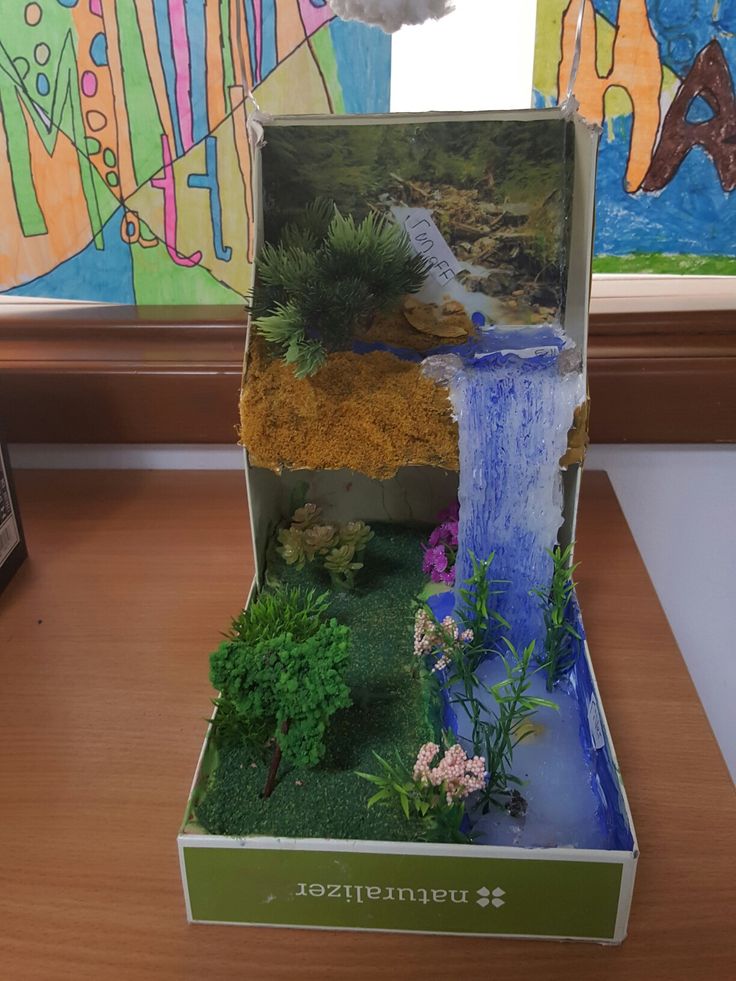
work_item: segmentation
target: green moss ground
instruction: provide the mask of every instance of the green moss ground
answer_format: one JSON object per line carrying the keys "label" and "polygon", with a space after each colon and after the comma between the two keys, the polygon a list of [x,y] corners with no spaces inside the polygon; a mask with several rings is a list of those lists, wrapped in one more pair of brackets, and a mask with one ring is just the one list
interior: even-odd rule
{"label": "green moss ground", "polygon": [[[388,757],[398,752],[404,760],[413,761],[421,744],[435,737],[436,706],[415,673],[412,654],[414,602],[423,585],[420,544],[427,532],[390,525],[374,526],[375,538],[370,542],[355,592],[333,592],[332,614],[351,627],[351,658],[348,679],[354,705],[336,714],[330,727],[327,755],[318,769],[306,770],[289,769],[282,763],[277,786],[269,801],[261,798],[268,765],[243,747],[223,747],[205,793],[195,810],[198,821],[211,833],[234,835],[259,834],[302,837],[332,837],[383,840],[411,840],[418,832],[397,810],[377,806],[369,811],[365,804],[373,792],[369,783],[355,776],[354,770],[377,772],[373,751]],[[291,584],[327,587],[329,580],[313,567],[298,572],[279,563],[271,572]]]}

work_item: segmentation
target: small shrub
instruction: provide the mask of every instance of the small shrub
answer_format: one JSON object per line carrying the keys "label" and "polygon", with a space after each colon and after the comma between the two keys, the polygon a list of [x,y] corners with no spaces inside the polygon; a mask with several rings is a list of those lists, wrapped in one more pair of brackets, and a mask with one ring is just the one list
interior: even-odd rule
{"label": "small shrub", "polygon": [[227,709],[220,726],[228,735],[241,719],[244,739],[262,739],[265,732],[273,742],[272,760],[263,796],[272,794],[282,757],[296,766],[315,766],[323,758],[328,722],[337,710],[351,705],[350,695],[344,677],[349,655],[349,628],[326,616],[327,597],[311,591],[281,588],[261,594],[234,622],[231,635],[210,657],[210,680],[221,693],[220,699]]}

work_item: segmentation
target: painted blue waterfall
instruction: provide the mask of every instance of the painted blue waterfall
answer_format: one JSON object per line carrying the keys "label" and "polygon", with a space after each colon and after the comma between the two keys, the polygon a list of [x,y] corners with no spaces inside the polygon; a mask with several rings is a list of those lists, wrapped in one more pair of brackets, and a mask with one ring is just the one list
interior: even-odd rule
{"label": "painted blue waterfall", "polygon": [[[460,511],[457,583],[471,575],[471,553],[482,559],[496,552],[490,575],[497,580],[506,580],[493,605],[511,623],[510,638],[519,649],[534,640],[541,654],[544,642],[544,624],[538,599],[531,591],[549,583],[553,566],[546,551],[555,543],[562,520],[563,492],[559,461],[565,451],[574,409],[586,395],[580,362],[560,337],[552,336],[531,346],[522,336],[498,335],[494,332],[469,354],[459,350],[425,360],[425,373],[448,384],[459,429],[460,468],[459,489]],[[569,677],[557,686],[552,696],[558,710],[542,709],[534,717],[534,732],[515,748],[512,771],[523,781],[521,791],[529,806],[525,815],[519,818],[500,808],[469,810],[475,843],[529,847],[561,847],[631,849],[633,842],[610,748],[595,741],[591,733],[590,702],[596,697],[582,639],[577,642],[577,658]],[[491,718],[498,713],[489,689],[506,675],[502,660],[491,656],[479,667],[476,693]],[[451,691],[445,691],[445,724],[470,751],[472,743],[471,724],[463,711],[456,711]],[[452,593],[437,594],[429,602],[437,618],[451,614],[458,604]],[[543,672],[530,675],[531,694],[548,698]],[[584,632],[576,601],[570,601],[571,617],[581,638]]]}
{"label": "painted blue waterfall", "polygon": [[575,406],[584,398],[584,382],[580,371],[563,372],[561,365],[566,358],[548,350],[544,353],[523,358],[512,354],[495,354],[465,365],[454,373],[450,388],[459,428],[460,470],[459,494],[460,508],[457,580],[458,584],[471,573],[471,553],[482,560],[495,551],[491,574],[494,580],[506,580],[496,608],[511,623],[511,638],[518,647],[535,640],[540,651],[544,630],[538,599],[530,591],[548,583],[551,576],[551,560],[546,551],[555,543],[562,520],[563,495],[559,461],[565,451]]}

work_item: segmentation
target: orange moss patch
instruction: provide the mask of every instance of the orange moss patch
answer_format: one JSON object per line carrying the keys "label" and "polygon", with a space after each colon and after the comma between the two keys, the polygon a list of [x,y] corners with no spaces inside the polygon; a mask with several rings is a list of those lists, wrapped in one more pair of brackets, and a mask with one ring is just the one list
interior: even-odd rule
{"label": "orange moss patch", "polygon": [[360,355],[350,352],[334,353],[312,378],[297,380],[290,366],[268,356],[260,339],[252,339],[245,384],[241,400],[241,443],[248,448],[251,464],[272,469],[352,469],[380,479],[392,477],[401,466],[425,465],[458,470],[457,426],[452,419],[447,390],[422,375],[420,367],[383,351]]}

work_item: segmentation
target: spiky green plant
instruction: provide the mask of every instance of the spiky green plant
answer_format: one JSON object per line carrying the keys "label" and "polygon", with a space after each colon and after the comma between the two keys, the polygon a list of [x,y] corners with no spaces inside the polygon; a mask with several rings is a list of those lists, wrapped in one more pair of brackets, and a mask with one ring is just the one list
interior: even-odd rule
{"label": "spiky green plant", "polygon": [[481,685],[477,672],[483,660],[497,651],[501,633],[510,624],[493,608],[492,599],[504,590],[491,587],[504,585],[503,581],[490,579],[490,571],[496,553],[491,552],[486,560],[479,560],[471,551],[470,556],[472,567],[471,575],[458,586],[459,602],[456,621],[451,617],[449,625],[438,622],[430,607],[425,605],[424,613],[430,625],[435,657],[446,665],[442,684],[448,692],[451,703],[460,707],[469,718],[472,728],[472,737],[475,744],[483,710],[477,691]]}
{"label": "spiky green plant", "polygon": [[290,633],[297,642],[313,635],[316,626],[327,613],[329,605],[328,593],[319,593],[314,589],[305,590],[297,587],[289,587],[278,584],[263,591],[243,612],[233,619],[228,638],[246,643],[254,642],[263,636],[273,636],[280,633]]}
{"label": "spiky green plant", "polygon": [[505,667],[505,678],[488,688],[495,701],[497,710],[496,719],[481,721],[474,737],[474,750],[485,757],[488,776],[486,787],[481,793],[482,811],[486,814],[492,804],[497,805],[505,801],[506,806],[517,797],[523,801],[511,785],[522,783],[511,771],[514,751],[517,745],[533,731],[530,727],[524,725],[538,709],[544,707],[557,711],[558,707],[553,701],[530,694],[531,678],[535,672],[532,662],[535,644],[533,640],[520,654],[508,638],[503,637],[507,650],[507,655],[499,654]]}
{"label": "spiky green plant", "polygon": [[335,205],[329,198],[319,197],[305,206],[298,219],[285,225],[280,236],[280,243],[285,249],[296,248],[301,248],[308,252],[314,251],[326,237],[335,212]]}
{"label": "spiky green plant", "polygon": [[374,314],[397,304],[405,294],[419,291],[430,269],[425,259],[415,253],[403,229],[384,217],[371,214],[358,223],[352,215],[342,216],[331,202],[319,199],[306,209],[301,221],[285,226],[277,245],[264,245],[257,259],[258,284],[252,306],[255,328],[269,343],[279,348],[286,363],[291,364],[298,378],[314,375],[324,361],[328,351],[347,347],[357,326],[368,322]]}
{"label": "spiky green plant", "polygon": [[[489,778],[481,794],[483,812],[487,812],[491,805],[503,805],[518,814],[527,805],[514,786],[522,782],[511,772],[514,749],[533,729],[523,726],[539,708],[558,708],[552,701],[530,694],[532,675],[543,669],[533,661],[534,641],[520,653],[503,633],[511,626],[493,607],[492,598],[501,592],[505,581],[491,580],[490,574],[494,553],[484,560],[478,560],[471,552],[472,572],[459,588],[460,602],[457,615],[459,623],[450,619],[439,624],[429,608],[425,608],[424,617],[434,627],[430,632],[434,640],[428,652],[435,661],[434,674],[438,662],[444,666],[444,678],[439,682],[447,690],[450,702],[464,712],[471,725],[470,741],[475,754],[485,758]],[[479,678],[478,669],[487,655],[500,658],[506,674],[496,685],[488,686]],[[481,699],[482,692],[492,697],[492,708],[488,708]]]}
{"label": "spiky green plant", "polygon": [[470,628],[473,633],[473,641],[468,645],[466,657],[474,672],[488,652],[496,648],[503,631],[509,629],[509,622],[492,606],[492,598],[503,593],[504,589],[491,587],[506,587],[507,581],[490,579],[490,570],[495,557],[495,552],[491,552],[486,560],[477,559],[474,553],[470,551],[471,575],[457,588],[460,601],[459,617],[464,628]]}
{"label": "spiky green plant", "polygon": [[572,554],[574,543],[570,543],[564,550],[558,544],[548,551],[553,563],[553,571],[550,586],[546,589],[535,589],[534,592],[541,600],[546,631],[544,657],[541,663],[547,675],[546,685],[548,691],[552,691],[555,684],[567,674],[574,664],[576,653],[572,640],[580,640],[580,635],[569,620],[568,613],[569,602],[576,586],[572,577],[579,564],[571,565]]}

